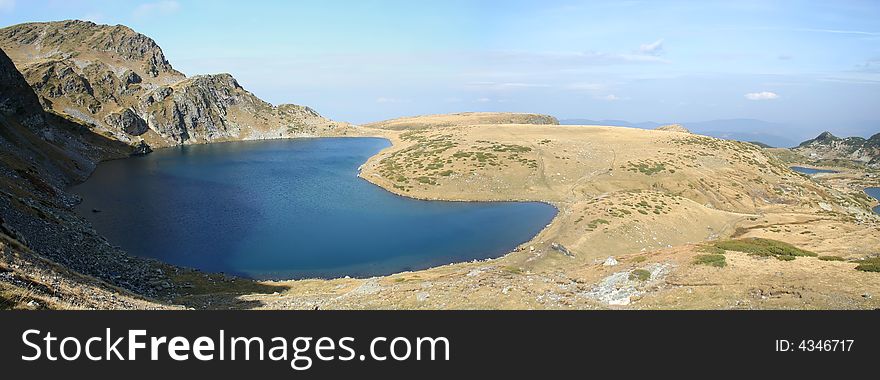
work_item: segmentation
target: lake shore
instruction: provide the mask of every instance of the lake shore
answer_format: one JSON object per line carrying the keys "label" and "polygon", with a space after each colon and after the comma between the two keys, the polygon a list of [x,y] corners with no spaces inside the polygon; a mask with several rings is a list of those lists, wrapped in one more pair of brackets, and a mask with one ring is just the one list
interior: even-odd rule
{"label": "lake shore", "polygon": [[[612,127],[483,124],[432,127],[411,131],[393,131],[365,128],[365,133],[388,138],[393,144],[372,157],[361,168],[361,177],[394,193],[414,198],[466,201],[499,200],[528,200],[549,202],[560,210],[555,219],[535,238],[503,257],[366,279],[309,280],[270,282],[288,289],[276,295],[242,296],[243,300],[260,302],[264,308],[613,308],[803,308],[805,296],[815,308],[876,308],[876,299],[861,296],[880,291],[879,276],[853,270],[852,260],[871,254],[872,244],[880,243],[876,216],[856,209],[857,201],[795,193],[762,199],[737,196],[780,184],[819,193],[822,187],[764,156],[759,150],[737,143],[685,134]],[[720,270],[692,264],[706,241],[745,237],[765,237],[786,241],[825,255],[845,253],[843,262],[828,262],[809,258],[775,263],[728,251],[729,266]],[[776,268],[798,288],[799,297],[754,297],[781,291],[769,267]],[[626,282],[604,285],[610,279],[639,269],[653,273],[646,283]],[[823,283],[825,276],[844,276],[851,285],[844,289]],[[609,297],[606,286],[629,289],[620,298]],[[732,172],[740,173],[734,183],[725,185],[720,182]],[[751,180],[759,176],[775,177],[759,183]],[[837,294],[833,300],[819,294]]]}

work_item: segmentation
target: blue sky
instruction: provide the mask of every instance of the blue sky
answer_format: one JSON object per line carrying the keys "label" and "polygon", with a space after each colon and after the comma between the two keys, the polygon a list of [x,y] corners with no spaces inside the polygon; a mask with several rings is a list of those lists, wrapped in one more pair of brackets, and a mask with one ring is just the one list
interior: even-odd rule
{"label": "blue sky", "polygon": [[880,2],[874,1],[382,1],[204,1],[0,0],[0,25],[75,18],[110,24],[122,23],[157,40],[175,67],[188,75],[230,72],[249,90],[272,103],[303,103],[336,120],[363,122],[405,115],[462,111],[509,111],[549,113],[560,118],[618,119],[633,121],[692,121],[733,118],[752,118],[791,124],[790,134],[800,137],[822,130],[865,135],[880,132]]}

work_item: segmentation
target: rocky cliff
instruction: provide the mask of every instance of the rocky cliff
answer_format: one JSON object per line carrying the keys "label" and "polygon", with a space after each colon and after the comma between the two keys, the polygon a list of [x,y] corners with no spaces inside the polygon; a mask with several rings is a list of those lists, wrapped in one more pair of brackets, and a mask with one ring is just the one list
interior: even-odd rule
{"label": "rocky cliff", "polygon": [[126,157],[134,151],[132,146],[95,133],[87,127],[67,118],[43,110],[37,96],[4,52],[0,50],[0,164],[0,307],[40,308],[44,307],[75,308],[149,307],[148,303],[135,300],[130,294],[113,287],[111,283],[146,295],[157,294],[150,284],[156,275],[155,263],[130,257],[101,237],[70,209],[78,200],[63,191],[69,184],[85,179],[101,160]]}
{"label": "rocky cliff", "polygon": [[814,160],[847,160],[859,162],[864,164],[871,168],[880,169],[880,133],[874,135],[867,139],[860,137],[852,137],[842,138],[835,136],[829,132],[824,132],[813,139],[805,141],[792,150]]}
{"label": "rocky cliff", "polygon": [[98,133],[129,144],[144,142],[155,147],[221,141],[336,134],[348,126],[327,120],[307,107],[292,105],[273,106],[247,91],[229,74],[203,75],[188,78],[172,67],[155,41],[124,26],[110,26],[72,20],[68,21],[22,24],[0,29],[0,48],[6,51],[37,94],[44,108],[86,124]]}

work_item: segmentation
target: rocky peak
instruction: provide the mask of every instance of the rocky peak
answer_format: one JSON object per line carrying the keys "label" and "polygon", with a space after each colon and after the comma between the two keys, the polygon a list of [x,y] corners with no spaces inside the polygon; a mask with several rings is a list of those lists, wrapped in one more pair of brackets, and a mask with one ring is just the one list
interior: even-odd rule
{"label": "rocky peak", "polygon": [[826,131],[813,139],[805,141],[796,148],[794,150],[812,159],[837,159],[850,160],[864,163],[870,167],[876,168],[880,168],[880,133],[876,134],[868,139],[860,137],[853,137],[839,138]]}
{"label": "rocky peak", "polygon": [[174,70],[155,41],[122,25],[101,25],[86,21],[66,20],[67,21],[26,23],[0,29],[0,43],[4,48],[27,47],[29,51],[25,52],[33,57],[50,58],[48,57],[85,59],[98,58],[108,58],[119,61],[135,63],[143,74],[154,77],[164,74],[183,76]]}
{"label": "rocky peak", "polygon": [[841,141],[842,139],[835,136],[830,132],[826,131],[818,135],[816,138],[804,141],[798,147],[804,147],[817,144],[822,145],[829,145],[835,142]]}
{"label": "rocky peak", "polygon": [[243,88],[231,74],[200,75],[189,78],[174,70],[155,41],[122,25],[111,26],[82,21],[71,20],[55,22],[27,23],[0,29],[0,44],[36,92],[43,107],[77,120],[105,136],[133,145],[143,141],[154,147],[217,141],[315,135],[327,132],[337,126],[307,107],[289,106],[278,108],[260,99]]}
{"label": "rocky peak", "polygon": [[840,140],[838,137],[834,136],[831,132],[825,131],[820,134],[815,140],[819,142],[832,141]]}

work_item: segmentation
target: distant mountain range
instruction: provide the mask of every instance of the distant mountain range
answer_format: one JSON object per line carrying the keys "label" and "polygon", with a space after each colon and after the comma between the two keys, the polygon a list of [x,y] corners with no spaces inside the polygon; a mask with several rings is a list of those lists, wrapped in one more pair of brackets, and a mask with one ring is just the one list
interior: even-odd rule
{"label": "distant mountain range", "polygon": [[[697,122],[690,122],[678,123],[694,133],[732,140],[756,142],[775,147],[792,147],[798,144],[797,139],[780,135],[782,131],[791,127],[784,124],[775,123],[754,119],[726,119]],[[629,127],[645,129],[653,129],[671,123],[647,122],[635,123],[621,120],[562,119],[559,124],[568,125],[605,125]],[[773,133],[780,130],[779,134]]]}

